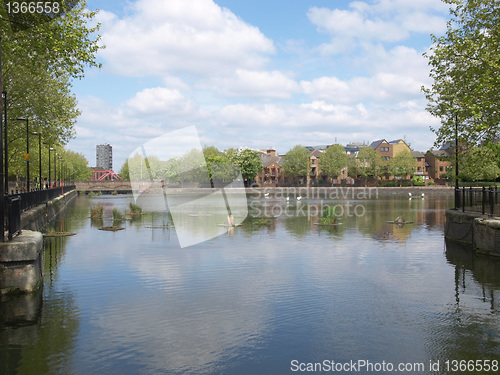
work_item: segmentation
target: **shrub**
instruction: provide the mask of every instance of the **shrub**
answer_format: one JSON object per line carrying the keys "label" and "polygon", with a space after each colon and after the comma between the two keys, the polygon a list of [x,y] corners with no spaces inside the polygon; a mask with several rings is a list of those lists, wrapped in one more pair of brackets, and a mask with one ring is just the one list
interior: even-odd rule
{"label": "shrub", "polygon": [[94,218],[102,218],[104,209],[104,206],[100,205],[98,205],[91,208],[91,217]]}
{"label": "shrub", "polygon": [[338,219],[335,212],[335,207],[329,206],[323,208],[323,212],[320,221],[323,224],[336,224]]}
{"label": "shrub", "polygon": [[139,206],[132,203],[130,203],[129,208],[130,206],[130,210],[129,214],[136,215],[141,214],[142,212],[142,208]]}
{"label": "shrub", "polygon": [[123,216],[124,216],[122,212],[116,208],[113,208],[113,212],[112,210],[113,215],[113,219],[116,220],[123,220]]}

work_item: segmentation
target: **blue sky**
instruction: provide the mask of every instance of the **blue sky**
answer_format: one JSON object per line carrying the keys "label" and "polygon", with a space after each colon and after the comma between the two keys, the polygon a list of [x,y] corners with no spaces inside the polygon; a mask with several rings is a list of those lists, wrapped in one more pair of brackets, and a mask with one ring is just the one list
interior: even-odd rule
{"label": "blue sky", "polygon": [[222,150],[230,147],[275,148],[282,154],[297,144],[312,145],[405,138],[415,150],[425,151],[433,145],[434,137],[429,128],[438,126],[440,122],[425,111],[426,101],[419,88],[431,85],[427,61],[422,55],[431,45],[430,34],[444,34],[449,8],[439,0],[369,0],[359,1],[337,0],[133,0],[87,0],[89,9],[100,9],[97,19],[101,24],[102,43],[107,47],[97,54],[103,69],[89,69],[84,79],[73,83],[81,114],[76,126],[76,137],[67,147],[85,155],[92,167],[95,163],[95,144],[108,143],[113,146],[114,169],[118,171],[130,153],[145,142],[171,131],[195,124],[204,145],[214,145]]}

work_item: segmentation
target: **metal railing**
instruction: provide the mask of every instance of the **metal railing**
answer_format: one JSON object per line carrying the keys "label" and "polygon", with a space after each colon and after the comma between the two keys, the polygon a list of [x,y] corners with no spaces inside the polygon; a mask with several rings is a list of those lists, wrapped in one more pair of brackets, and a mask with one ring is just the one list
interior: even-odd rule
{"label": "metal railing", "polygon": [[7,204],[6,205],[7,212],[6,213],[7,225],[5,226],[8,230],[8,239],[10,240],[22,230],[20,217],[22,212],[38,205],[43,204],[65,193],[75,189],[75,185],[69,185],[49,189],[37,190],[15,194],[11,194],[6,197]]}
{"label": "metal railing", "polygon": [[500,191],[498,191],[496,186],[487,188],[486,187],[478,188],[469,187],[455,188],[455,209],[461,209],[462,211],[479,212],[484,215],[486,214],[492,216],[500,216],[500,212],[499,197]]}

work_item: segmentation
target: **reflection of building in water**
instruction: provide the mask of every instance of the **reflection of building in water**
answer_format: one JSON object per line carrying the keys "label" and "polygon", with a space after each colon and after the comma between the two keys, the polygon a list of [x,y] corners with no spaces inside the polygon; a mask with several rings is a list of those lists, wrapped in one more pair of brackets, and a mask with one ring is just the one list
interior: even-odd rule
{"label": "reflection of building in water", "polygon": [[500,312],[500,259],[481,255],[476,255],[471,247],[450,241],[446,241],[446,257],[449,263],[455,265],[455,279],[456,299],[457,307],[462,305],[462,297],[471,296],[475,296],[474,301],[479,301],[490,304],[490,308],[491,312]]}

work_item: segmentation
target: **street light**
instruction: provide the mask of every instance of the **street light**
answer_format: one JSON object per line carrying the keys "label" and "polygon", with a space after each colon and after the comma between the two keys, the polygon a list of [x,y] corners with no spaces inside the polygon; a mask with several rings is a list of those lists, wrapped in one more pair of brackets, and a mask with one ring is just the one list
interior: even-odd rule
{"label": "street light", "polygon": [[26,121],[26,133],[27,137],[26,142],[26,148],[27,150],[25,156],[25,160],[27,163],[27,190],[29,193],[30,189],[30,181],[29,168],[30,162],[29,157],[30,159],[29,150],[29,120],[26,118],[17,118],[18,121]]}
{"label": "street light", "polygon": [[40,191],[42,188],[42,170],[41,151],[41,133],[39,132],[34,132],[31,134],[36,135],[40,136],[39,137],[39,181]]}
{"label": "street light", "polygon": [[59,186],[61,186],[62,182],[62,166],[63,168],[62,162],[65,160],[60,156],[59,155],[60,164],[59,181]]}
{"label": "street light", "polygon": [[49,168],[48,183],[48,187],[51,188],[51,168],[50,153],[51,151],[55,151],[55,149],[51,147],[49,147]]}
{"label": "street light", "polygon": [[[57,153],[58,152],[54,152],[54,184],[56,188],[57,186],[57,161],[56,156],[57,158]],[[53,150],[55,151],[55,149]]]}
{"label": "street light", "polygon": [[3,101],[4,109],[4,132],[3,136],[4,144],[4,168],[5,174],[4,172],[5,180],[5,194],[8,194],[9,189],[8,182],[8,151],[7,130],[7,91],[2,91],[3,95],[4,103]]}

